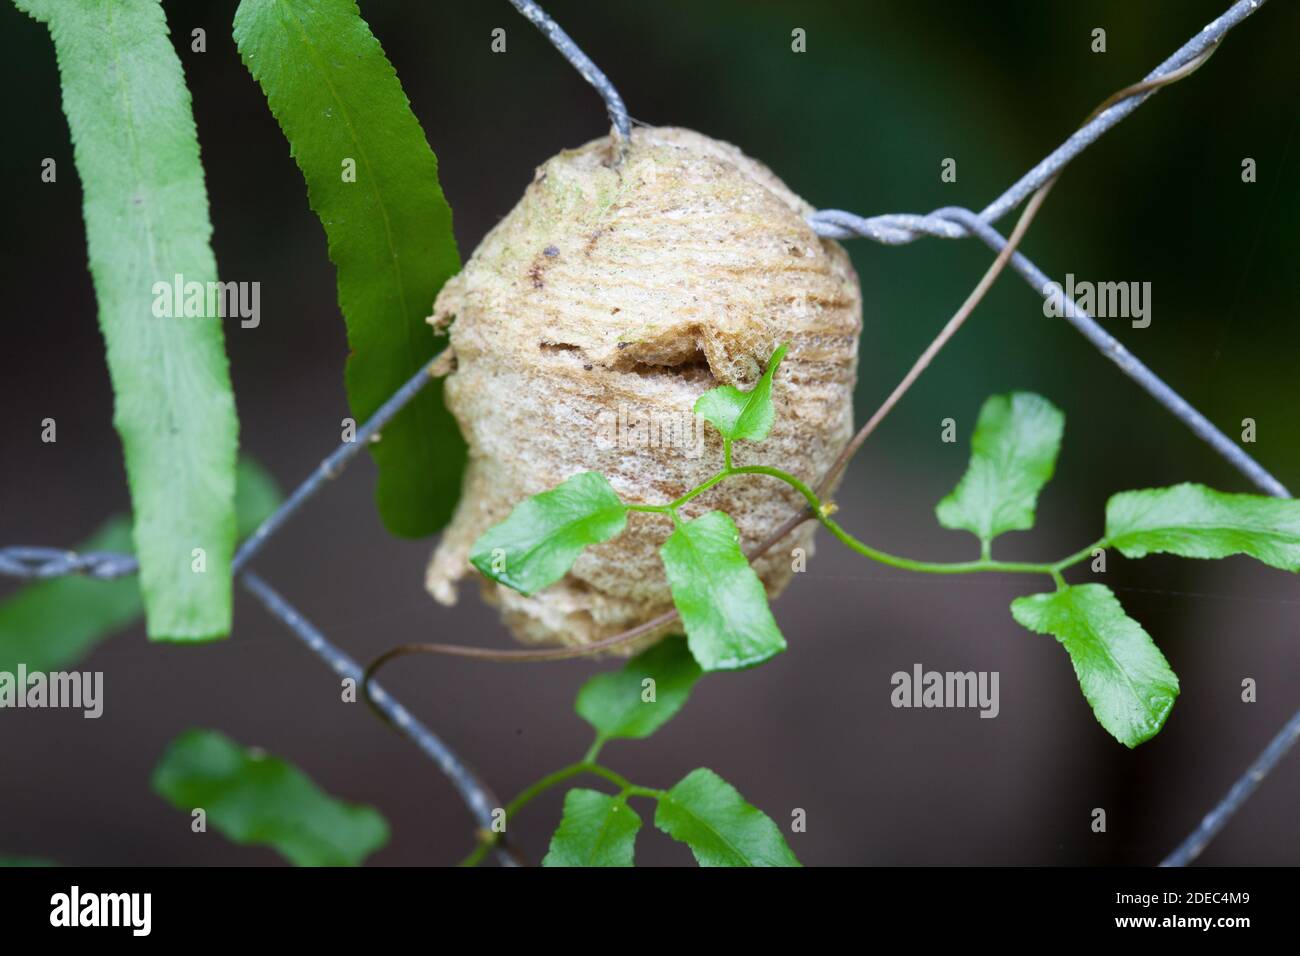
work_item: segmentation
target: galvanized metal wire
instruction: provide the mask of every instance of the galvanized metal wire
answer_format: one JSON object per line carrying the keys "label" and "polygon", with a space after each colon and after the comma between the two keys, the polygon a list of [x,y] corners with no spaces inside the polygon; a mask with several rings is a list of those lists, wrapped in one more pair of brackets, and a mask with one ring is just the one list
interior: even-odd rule
{"label": "galvanized metal wire", "polygon": [[516,9],[542,32],[555,48],[577,71],[582,78],[596,90],[603,100],[614,129],[619,139],[625,144],[630,137],[630,121],[628,112],[619,93],[603,72],[595,64],[574,42],[563,29],[532,0],[508,0]]}
{"label": "galvanized metal wire", "polygon": [[[887,214],[865,217],[842,210],[819,210],[808,218],[817,234],[834,239],[865,238],[887,245],[905,244],[926,236],[950,239],[976,237],[998,253],[1008,242],[992,225],[1052,179],[1099,137],[1135,111],[1152,94],[1149,90],[1118,101],[1083,125],[980,213],[952,206],[926,214]],[[357,432],[354,441],[340,444],[239,548],[231,565],[245,588],[337,674],[362,682],[363,669],[247,566],[299,510],[350,462],[367,442],[432,380],[429,367],[412,376]],[[1272,496],[1290,497],[1286,488],[1074,303],[1065,316],[1093,345],[1256,486]],[[430,757],[455,788],[479,825],[488,830],[500,801],[449,747],[385,690],[370,681],[372,700],[398,731]],[[76,574],[109,580],[138,572],[138,561],[129,554],[75,552],[49,547],[12,547],[0,549],[0,575],[38,580]],[[1298,711],[1232,788],[1162,865],[1179,866],[1192,862],[1300,738],[1300,715]],[[511,4],[537,27],[603,99],[617,136],[625,142],[630,134],[629,115],[614,85],[533,0],[510,0]],[[1195,60],[1264,4],[1265,0],[1238,0],[1146,77],[1155,80]],[[1042,295],[1046,296],[1049,278],[1021,252],[1014,252],[1010,266]],[[504,865],[516,862],[506,848],[497,851]]]}

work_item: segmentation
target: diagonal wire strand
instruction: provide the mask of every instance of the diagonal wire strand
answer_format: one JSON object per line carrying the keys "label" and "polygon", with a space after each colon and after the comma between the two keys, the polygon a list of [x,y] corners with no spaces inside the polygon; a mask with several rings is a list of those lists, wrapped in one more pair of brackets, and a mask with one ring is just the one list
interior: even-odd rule
{"label": "diagonal wire strand", "polygon": [[[433,761],[454,786],[481,829],[489,833],[493,825],[493,810],[502,806],[499,800],[472,770],[434,733],[380,686],[370,683],[367,689],[367,699],[396,731],[409,739]],[[363,670],[357,662],[335,646],[308,620],[254,572],[246,572],[242,577],[243,586],[264,604],[268,610],[341,677],[351,679],[359,684],[363,678]],[[518,865],[508,848],[500,848],[498,857],[504,866]]]}
{"label": "diagonal wire strand", "polygon": [[630,121],[628,112],[619,93],[606,76],[555,21],[543,11],[539,5],[531,0],[509,0],[516,10],[537,27],[555,48],[599,94],[605,103],[608,114],[618,137],[625,145],[630,138]]}

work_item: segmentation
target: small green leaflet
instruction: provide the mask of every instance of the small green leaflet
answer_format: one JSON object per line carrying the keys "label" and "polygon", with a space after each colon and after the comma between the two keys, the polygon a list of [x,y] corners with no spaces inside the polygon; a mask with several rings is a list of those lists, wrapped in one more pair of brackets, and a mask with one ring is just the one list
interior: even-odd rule
{"label": "small green leaflet", "polygon": [[[224,347],[222,323],[209,301],[203,304],[204,318],[187,314],[186,303],[161,299],[156,289],[171,291],[175,282],[208,284],[217,280],[207,197],[189,95],[159,0],[17,0],[18,8],[48,24],[55,47],[76,165],[82,184],[89,261],[114,393],[114,423],[122,442],[135,519],[134,533],[150,639],[200,642],[230,633],[237,422]],[[195,571],[196,549],[202,549],[204,570]]]}
{"label": "small green leaflet", "polygon": [[565,797],[562,819],[550,842],[549,850],[541,864],[546,867],[630,867],[634,865],[634,843],[642,821],[624,799],[587,789],[576,788],[568,791]]}
{"label": "small green leaflet", "polygon": [[[234,37],[242,60],[261,87],[307,183],[309,203],[325,228],[351,351],[346,370],[346,384],[352,415],[361,423],[435,355],[436,341],[425,319],[442,284],[460,268],[449,209],[439,185],[437,161],[389,61],[352,0],[242,0],[234,18]],[[466,454],[458,426],[443,404],[441,380],[432,382],[383,430],[382,440],[369,446],[378,467],[377,505],[387,529],[410,538],[434,533],[447,523],[459,495]]]}
{"label": "small green leaflet", "polygon": [[1222,493],[1198,484],[1186,483],[1170,487],[1118,493],[1108,500],[1106,512],[1106,539],[1128,558],[1140,558],[1152,553],[1168,553],[1190,558],[1216,559],[1238,554],[1246,554],[1272,567],[1294,572],[1300,570],[1300,501],[1255,495]]}
{"label": "small green leaflet", "polygon": [[1153,737],[1161,729],[1179,692],[1179,682],[1163,655],[1139,623],[1128,616],[1107,586],[1087,584],[1016,599],[1010,607],[1016,621],[1033,632],[1057,637],[1069,654],[1084,695],[1101,725],[1123,744],[1131,748]]}
{"label": "small green leaflet", "polygon": [[608,540],[621,533],[626,524],[627,510],[605,477],[595,471],[574,475],[551,490],[527,498],[515,507],[505,521],[489,529],[472,545],[470,561],[484,575],[525,595],[530,595],[561,579],[587,546]]}
{"label": "small green leaflet", "polygon": [[[685,703],[701,671],[682,637],[669,636],[631,660],[621,670],[597,675],[586,682],[578,693],[575,706],[577,713],[594,726],[600,740],[648,737],[677,713]],[[646,699],[653,687],[653,700]]]}
{"label": "small green leaflet", "polygon": [[[18,664],[23,663],[32,671],[52,671],[79,658],[103,638],[135,622],[144,609],[138,580],[133,575],[108,581],[73,575],[30,584],[0,603],[0,672],[15,672]],[[130,518],[118,515],[110,519],[76,550],[83,552],[129,552],[133,550]]]}
{"label": "small green leaflet", "polygon": [[786,645],[769,608],[764,586],[740,549],[738,530],[730,517],[722,511],[711,511],[676,528],[660,549],[674,601],[684,623],[691,652],[704,671],[736,669],[758,664],[785,650]]}
{"label": "small green leaflet", "polygon": [[758,442],[767,438],[774,421],[774,411],[771,399],[772,382],[776,370],[788,350],[788,344],[781,344],[772,355],[765,372],[752,390],[743,392],[730,385],[720,386],[705,392],[695,403],[694,414],[712,423],[724,438],[731,440],[743,439]]}
{"label": "small green leaflet", "polygon": [[[134,576],[107,581],[75,575],[33,583],[0,602],[0,671],[14,672],[20,661],[31,671],[56,671],[81,658],[102,640],[134,623],[144,611],[138,582]],[[236,512],[239,539],[249,536],[281,502],[281,493],[273,478],[252,459],[242,458],[237,471]],[[116,515],[76,550],[82,553],[101,552],[129,552],[133,551],[130,517]]]}
{"label": "small green leaflet", "polygon": [[301,771],[282,760],[255,749],[245,749],[218,732],[192,729],[173,741],[153,774],[152,789],[174,806],[189,815],[196,807],[205,809],[208,822],[236,844],[270,846],[297,866],[357,865],[387,842],[390,831],[384,818],[372,807],[348,804],[330,797]]}
{"label": "small green leaflet", "polygon": [[1052,477],[1065,423],[1063,414],[1044,398],[1027,392],[990,396],[983,404],[972,439],[972,452],[967,471],[953,492],[938,503],[935,512],[942,527],[971,531],[985,546],[995,537],[1007,531],[1032,529],[1038,493]]}
{"label": "small green leaflet", "polygon": [[701,768],[691,772],[660,799],[655,818],[655,826],[673,838],[688,845],[700,866],[712,867],[775,866],[795,867],[800,865],[775,823],[757,808],[746,802],[737,790],[710,769]]}

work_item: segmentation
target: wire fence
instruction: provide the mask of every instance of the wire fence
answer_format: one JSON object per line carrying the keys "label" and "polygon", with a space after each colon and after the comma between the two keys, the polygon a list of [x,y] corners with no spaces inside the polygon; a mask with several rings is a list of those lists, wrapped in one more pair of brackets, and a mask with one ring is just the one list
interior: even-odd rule
{"label": "wire fence", "polygon": [[[1001,256],[1011,247],[1009,265],[1042,296],[1059,293],[1045,273],[1015,248],[1018,236],[1006,240],[992,225],[1054,180],[1071,161],[1153,95],[1161,80],[1205,57],[1234,28],[1261,7],[1267,0],[1239,0],[1158,66],[1128,95],[1100,111],[981,212],[951,206],[925,214],[887,214],[865,217],[838,209],[817,210],[807,220],[817,235],[835,239],[866,238],[885,245],[901,245],[925,237],[979,239]],[[376,433],[432,381],[432,367],[425,367],[402,386],[349,441],[336,448],[239,547],[231,566],[245,588],[338,675],[366,684],[371,704],[397,731],[411,740],[449,779],[482,830],[490,831],[500,800],[440,738],[369,677],[369,672],[331,643],[307,618],[247,566],[305,504],[343,470]],[[1064,316],[1106,357],[1259,489],[1275,497],[1291,497],[1283,485],[1070,299]],[[1194,861],[1300,738],[1300,714],[1298,710],[1223,798],[1161,865],[1182,866]],[[50,547],[9,547],[0,550],[0,575],[38,580],[78,574],[101,579],[118,578],[139,571],[133,555],[112,553],[78,553]],[[631,120],[614,85],[554,20],[532,0],[509,0],[512,5],[535,25],[604,100],[616,135],[626,144],[631,135]],[[495,851],[503,866],[519,863],[509,847],[499,843]],[[532,655],[532,659],[561,659],[580,655],[582,651]]]}

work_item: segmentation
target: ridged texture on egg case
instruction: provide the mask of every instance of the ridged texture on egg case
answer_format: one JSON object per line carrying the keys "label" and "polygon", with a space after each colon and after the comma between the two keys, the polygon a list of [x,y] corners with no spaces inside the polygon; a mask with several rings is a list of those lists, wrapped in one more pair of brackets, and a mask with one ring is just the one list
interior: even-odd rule
{"label": "ridged texture on egg case", "polygon": [[[427,569],[427,588],[443,604],[456,601],[458,580],[476,572],[467,560],[473,541],[523,499],[582,471],[601,471],[626,502],[659,503],[673,500],[717,472],[723,464],[722,442],[711,426],[695,425],[691,407],[702,392],[721,383],[752,388],[778,343],[791,343],[773,387],[776,422],[765,443],[736,443],[735,464],[773,464],[813,484],[823,475],[850,436],[862,303],[857,277],[842,246],[814,235],[804,217],[813,210],[766,168],[729,145],[681,128],[636,128],[621,160],[610,137],[561,153],[540,167],[519,204],[494,228],[437,298],[430,323],[450,329],[445,397],[470,447],[462,500]],[[561,582],[528,598],[484,579],[483,590],[517,638],[526,643],[584,645],[642,622],[673,606],[657,549],[673,527],[666,516],[633,512],[621,537],[587,550]],[[735,519],[745,548],[760,542],[804,503],[798,494],[774,478],[738,475],[693,500],[683,510],[685,518],[722,508]],[[814,526],[809,522],[754,562],[772,597],[781,591],[792,575],[792,549],[810,549]]]}

